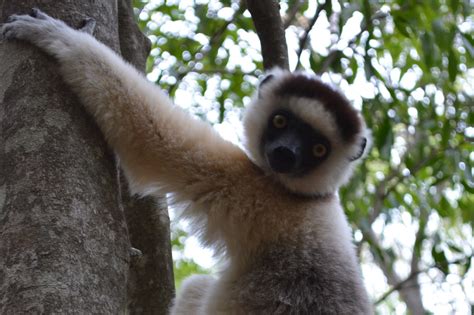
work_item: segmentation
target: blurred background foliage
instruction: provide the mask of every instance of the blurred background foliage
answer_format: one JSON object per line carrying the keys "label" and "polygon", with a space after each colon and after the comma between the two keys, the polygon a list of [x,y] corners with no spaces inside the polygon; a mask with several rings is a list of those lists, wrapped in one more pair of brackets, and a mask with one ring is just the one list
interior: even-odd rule
{"label": "blurred background foliage", "polygon": [[[373,147],[367,159],[362,163],[350,184],[343,188],[340,195],[353,230],[367,286],[379,314],[418,312],[420,305],[404,297],[402,291],[407,290],[412,299],[421,299],[424,311],[437,314],[471,314],[474,302],[474,272],[472,267],[474,247],[474,164],[474,2],[469,0],[384,1],[368,0],[344,1],[312,1],[289,0],[279,1],[289,49],[290,68],[314,72],[325,80],[341,87],[357,108],[361,110],[373,134]],[[152,41],[152,49],[148,64],[148,78],[158,84],[174,98],[176,103],[215,126],[227,138],[238,143],[241,132],[239,122],[242,110],[248,102],[263,72],[259,41],[244,2],[233,0],[212,1],[192,0],[134,0],[135,10],[140,26]],[[201,266],[195,262],[201,250],[193,250],[195,242],[189,242],[185,225],[175,224],[173,232],[176,284],[191,273],[213,271],[208,266]]]}

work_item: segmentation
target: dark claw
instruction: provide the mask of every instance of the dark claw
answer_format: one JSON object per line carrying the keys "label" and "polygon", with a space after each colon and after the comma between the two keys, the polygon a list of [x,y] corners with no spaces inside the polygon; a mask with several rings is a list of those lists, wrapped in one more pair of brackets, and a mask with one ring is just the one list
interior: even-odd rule
{"label": "dark claw", "polygon": [[83,26],[80,29],[80,31],[90,34],[93,34],[96,24],[96,23],[95,19],[91,18],[85,18],[83,22]]}
{"label": "dark claw", "polygon": [[38,16],[39,9],[37,8],[33,8],[30,13],[30,16],[37,18]]}
{"label": "dark claw", "polygon": [[47,14],[46,14],[39,9],[37,8],[33,8],[30,13],[30,17],[31,16],[35,18],[42,19],[46,19],[48,18]]}

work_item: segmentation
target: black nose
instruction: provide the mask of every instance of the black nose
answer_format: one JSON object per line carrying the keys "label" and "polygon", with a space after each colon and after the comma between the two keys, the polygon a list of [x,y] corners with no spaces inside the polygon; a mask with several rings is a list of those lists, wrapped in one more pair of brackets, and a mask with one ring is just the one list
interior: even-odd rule
{"label": "black nose", "polygon": [[296,156],[294,152],[290,149],[283,146],[281,146],[276,148],[270,153],[268,157],[270,166],[273,171],[280,173],[288,173],[294,170],[296,163]]}

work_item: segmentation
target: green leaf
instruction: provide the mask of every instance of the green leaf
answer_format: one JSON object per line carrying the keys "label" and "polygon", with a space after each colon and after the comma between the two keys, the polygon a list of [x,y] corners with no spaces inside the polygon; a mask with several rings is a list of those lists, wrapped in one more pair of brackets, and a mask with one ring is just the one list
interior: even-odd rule
{"label": "green leaf", "polygon": [[439,205],[437,211],[440,216],[446,218],[451,218],[455,217],[455,212],[453,208],[449,202],[446,198],[447,197],[442,196],[440,200]]}
{"label": "green leaf", "polygon": [[386,116],[377,131],[375,135],[375,140],[374,142],[376,147],[379,151],[382,158],[385,159],[389,159],[391,150],[393,144],[394,138],[390,117]]}
{"label": "green leaf", "polygon": [[425,64],[430,68],[435,65],[434,64],[435,58],[434,59],[434,54],[435,50],[433,42],[433,37],[430,33],[426,32],[424,32],[421,36],[420,40],[421,40]]}
{"label": "green leaf", "polygon": [[471,0],[465,0],[463,1],[463,5],[462,7],[463,11],[462,13],[464,17],[469,17],[471,15],[472,9],[472,4]]}
{"label": "green leaf", "polygon": [[459,62],[457,54],[454,48],[451,48],[449,51],[448,62],[448,68],[449,78],[451,82],[454,82],[458,73],[458,66]]}
{"label": "green leaf", "polygon": [[329,68],[336,73],[340,73],[344,70],[343,69],[341,62],[341,59],[343,55],[341,51],[337,51],[335,54],[335,55],[331,61],[330,59],[331,64],[330,62]]}
{"label": "green leaf", "polygon": [[450,33],[446,28],[441,18],[440,18],[438,19],[437,19],[432,22],[432,26],[434,38],[438,46],[442,49],[446,51],[450,48],[452,43],[452,39],[453,39]]}
{"label": "green leaf", "polygon": [[459,207],[461,211],[461,216],[464,223],[470,224],[473,229],[474,227],[474,194],[464,194],[462,198],[458,201]]}
{"label": "green leaf", "polygon": [[468,183],[467,181],[463,180],[461,182],[465,190],[466,191],[472,194],[474,194],[474,185]]}
{"label": "green leaf", "polygon": [[448,241],[447,244],[450,250],[451,250],[456,253],[461,254],[465,253],[464,252],[464,250],[455,244],[452,244],[454,243]]}
{"label": "green leaf", "polygon": [[[464,269],[463,276],[467,274],[470,269],[472,265],[472,263],[474,260],[474,258],[471,257],[469,260],[468,258],[464,264]],[[472,309],[474,309],[474,305],[472,305]]]}
{"label": "green leaf", "polygon": [[311,70],[315,72],[315,73],[319,73],[321,68],[321,63],[322,59],[320,55],[314,52],[313,52],[310,57],[309,59]]}
{"label": "green leaf", "polygon": [[449,4],[451,8],[451,10],[456,14],[459,9],[460,5],[460,1],[458,0],[449,0]]}
{"label": "green leaf", "polygon": [[352,72],[353,73],[349,76],[346,76],[346,80],[347,80],[349,84],[353,84],[357,75],[358,66],[357,61],[355,58],[351,58],[350,61],[349,66]]}
{"label": "green leaf", "polygon": [[174,262],[174,268],[175,286],[177,289],[180,288],[182,281],[190,275],[193,274],[208,274],[209,272],[210,271],[204,269],[195,263],[194,261],[186,259],[182,259]]}
{"label": "green leaf", "polygon": [[396,30],[406,38],[410,38],[411,28],[411,27],[408,20],[404,17],[403,12],[397,11],[395,11],[391,13],[393,17]]}
{"label": "green leaf", "polygon": [[465,48],[471,57],[472,58],[474,58],[474,39],[468,34],[460,33],[460,36]]}
{"label": "green leaf", "polygon": [[439,247],[435,245],[432,249],[432,256],[436,264],[436,267],[444,273],[444,275],[450,274],[449,273],[449,268],[448,261],[445,254],[443,250],[438,248]]}

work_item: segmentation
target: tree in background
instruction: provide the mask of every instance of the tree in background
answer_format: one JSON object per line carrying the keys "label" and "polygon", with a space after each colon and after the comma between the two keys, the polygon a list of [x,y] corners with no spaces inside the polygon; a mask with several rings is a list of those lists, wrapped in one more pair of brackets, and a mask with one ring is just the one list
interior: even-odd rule
{"label": "tree in background", "polygon": [[[473,179],[474,145],[474,73],[473,64],[474,50],[472,5],[470,1],[441,0],[423,1],[312,1],[288,0],[279,2],[289,50],[289,68],[319,73],[324,80],[339,85],[362,112],[373,133],[373,148],[351,182],[340,194],[354,231],[354,237],[362,262],[367,284],[379,312],[423,314],[427,311],[443,314],[451,311],[468,313],[474,301],[473,270],[474,183]],[[215,124],[216,128],[235,140],[239,136],[230,136],[228,131],[236,128],[240,113],[256,86],[263,67],[257,36],[245,1],[229,0],[209,1],[135,0],[134,4],[140,25],[152,42],[151,56],[148,60],[149,79],[155,81],[174,98],[177,103],[203,119]],[[186,237],[181,230],[175,229],[173,239],[177,280],[201,268],[182,254]]]}

